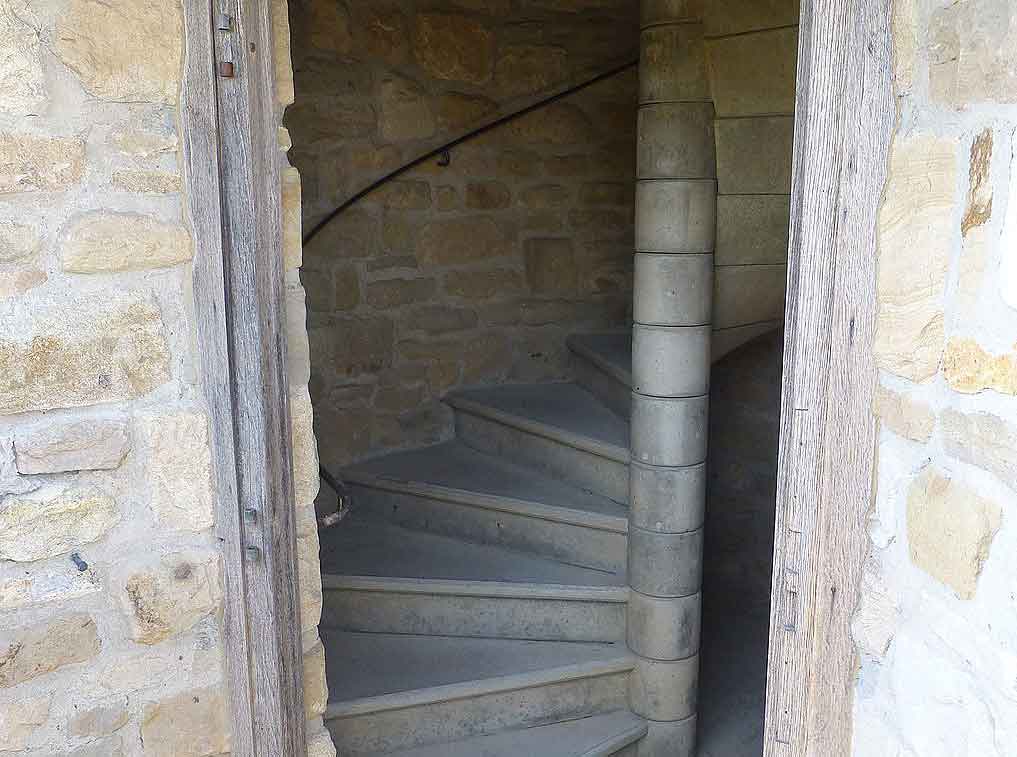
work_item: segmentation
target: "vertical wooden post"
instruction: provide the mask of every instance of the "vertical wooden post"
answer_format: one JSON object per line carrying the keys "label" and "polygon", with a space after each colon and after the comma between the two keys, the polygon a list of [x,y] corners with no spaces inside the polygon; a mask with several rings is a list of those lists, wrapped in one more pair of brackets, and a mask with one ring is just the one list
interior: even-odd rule
{"label": "vertical wooden post", "polygon": [[294,757],[305,754],[302,670],[283,298],[281,199],[277,137],[279,118],[274,98],[271,15],[268,0],[185,0],[186,56],[181,112],[189,206],[195,238],[194,297],[204,385],[211,423],[217,492],[217,530],[223,549],[225,588],[224,638],[233,733],[233,754],[239,757]]}
{"label": "vertical wooden post", "polygon": [[871,406],[876,376],[872,348],[875,310],[876,222],[895,117],[891,83],[890,9],[888,0],[814,0],[802,4],[798,65],[784,366],[765,735],[766,757],[842,757],[850,753],[855,656],[850,630],[867,542],[865,519],[870,504],[874,461],[875,427]]}

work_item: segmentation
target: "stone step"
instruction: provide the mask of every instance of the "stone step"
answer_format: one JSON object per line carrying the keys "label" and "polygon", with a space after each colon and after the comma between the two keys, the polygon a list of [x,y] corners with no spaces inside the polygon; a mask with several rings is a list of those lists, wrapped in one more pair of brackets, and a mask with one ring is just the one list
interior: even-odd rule
{"label": "stone step", "polygon": [[350,486],[356,509],[364,517],[381,519],[412,530],[422,530],[481,543],[494,544],[566,562],[616,572],[623,571],[626,559],[627,509],[615,502],[537,472],[479,452],[456,440],[422,449],[391,454],[362,463],[345,470],[343,478]]}
{"label": "stone step", "polygon": [[624,576],[565,564],[488,545],[480,545],[422,532],[410,531],[382,522],[362,521],[358,512],[355,519],[322,533],[322,569],[323,601],[322,626],[338,630],[430,635],[594,642],[619,640],[624,637],[627,594]]}
{"label": "stone step", "polygon": [[572,335],[567,339],[574,376],[578,384],[594,395],[615,412],[626,418],[630,416],[631,380],[631,332],[606,332]]}
{"label": "stone step", "polygon": [[378,754],[371,757],[610,757],[636,753],[628,750],[647,733],[646,721],[628,712],[619,711],[574,720],[501,733],[458,742]]}
{"label": "stone step", "polygon": [[324,719],[340,755],[354,757],[459,741],[511,729],[524,728],[625,709],[629,674],[635,662],[623,645],[338,632],[324,628],[321,635],[325,644],[330,700]]}
{"label": "stone step", "polygon": [[577,384],[571,383],[512,385],[459,391],[447,396],[446,401],[455,411],[457,436],[466,444],[480,451],[530,467],[620,503],[628,501],[629,428],[626,421]]}

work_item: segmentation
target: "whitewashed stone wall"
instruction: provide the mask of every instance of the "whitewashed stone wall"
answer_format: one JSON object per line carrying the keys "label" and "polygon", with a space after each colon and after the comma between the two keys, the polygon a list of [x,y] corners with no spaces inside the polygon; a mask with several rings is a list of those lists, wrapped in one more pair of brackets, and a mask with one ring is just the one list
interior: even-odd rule
{"label": "whitewashed stone wall", "polygon": [[[223,672],[221,558],[215,537],[208,422],[202,394],[191,292],[193,244],[181,166],[178,102],[184,48],[182,11],[178,0],[0,0],[0,751],[3,755],[97,757],[225,755],[230,752],[230,726]],[[317,489],[316,456],[308,394],[307,343],[299,278],[299,179],[290,168],[285,177],[288,282],[298,514],[310,751],[314,757],[335,755],[320,719],[325,704],[323,654],[316,630],[321,598],[312,502]],[[276,2],[280,106],[292,101],[285,3]]]}
{"label": "whitewashed stone wall", "polygon": [[869,523],[871,547],[853,632],[861,655],[855,698],[854,754],[863,756],[1002,757],[1017,751],[1017,333],[1015,285],[1017,223],[1017,6],[1006,0],[896,0],[893,15],[894,77],[900,115],[879,222],[878,322],[875,350],[880,380],[874,409],[879,420],[878,471]]}

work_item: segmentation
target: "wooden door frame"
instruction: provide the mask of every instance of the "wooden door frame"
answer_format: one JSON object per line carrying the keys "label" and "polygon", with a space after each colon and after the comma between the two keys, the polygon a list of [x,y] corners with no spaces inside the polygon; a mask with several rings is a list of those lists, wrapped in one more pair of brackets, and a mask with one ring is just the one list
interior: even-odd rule
{"label": "wooden door frame", "polygon": [[851,749],[852,707],[857,657],[849,625],[857,605],[862,567],[868,546],[866,520],[872,498],[876,427],[871,410],[876,374],[872,348],[875,322],[876,228],[896,114],[892,85],[891,0],[803,0],[801,10],[793,164],[784,363],[764,752],[767,757],[847,757]]}
{"label": "wooden door frame", "polygon": [[[875,378],[873,358],[876,222],[894,121],[889,0],[804,0],[801,12],[773,590],[764,752],[769,757],[848,755],[850,748],[855,650],[849,633],[867,542],[864,522],[871,498],[876,427],[870,410]],[[217,534],[222,544],[225,599],[223,626],[234,757],[295,757],[306,753],[283,298],[279,125],[281,114],[274,97],[270,0],[183,0],[186,40],[181,122],[189,204],[195,238],[194,303],[203,380],[212,432],[217,502]],[[218,64],[233,62],[233,78],[219,76]],[[231,31],[220,31],[220,13],[230,17]]]}
{"label": "wooden door frame", "polygon": [[224,595],[223,640],[234,757],[295,757],[306,753],[301,637],[288,388],[283,271],[279,129],[282,114],[275,97],[271,0],[183,0],[186,43],[180,113],[189,209],[195,246],[193,286],[197,345],[201,361],[201,376],[210,420],[216,500],[216,534],[222,546]]}

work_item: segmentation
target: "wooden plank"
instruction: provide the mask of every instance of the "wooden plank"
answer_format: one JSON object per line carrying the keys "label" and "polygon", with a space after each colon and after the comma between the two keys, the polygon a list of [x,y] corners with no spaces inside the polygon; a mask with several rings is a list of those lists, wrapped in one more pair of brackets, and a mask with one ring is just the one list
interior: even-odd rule
{"label": "wooden plank", "polygon": [[[191,210],[198,253],[195,263],[195,304],[205,388],[211,415],[218,500],[217,528],[222,542],[226,591],[225,636],[233,730],[233,755],[247,757],[295,756],[305,754],[302,671],[285,338],[280,182],[277,134],[279,119],[274,96],[271,15],[268,0],[185,0],[188,40],[183,125]],[[215,75],[217,61],[233,62],[232,78]],[[232,18],[230,31],[217,30],[220,13]]]}
{"label": "wooden plank", "polygon": [[800,35],[780,449],[764,752],[767,757],[809,755],[832,757],[850,754],[853,686],[856,655],[849,631],[867,544],[865,520],[871,501],[876,427],[870,409],[876,374],[872,353],[875,307],[876,221],[895,116],[892,90],[888,0],[815,0],[802,7]]}

